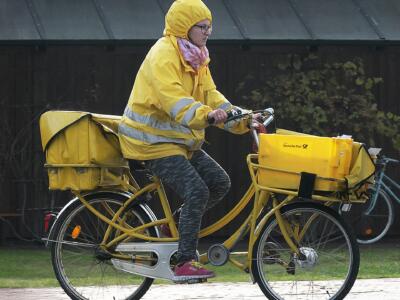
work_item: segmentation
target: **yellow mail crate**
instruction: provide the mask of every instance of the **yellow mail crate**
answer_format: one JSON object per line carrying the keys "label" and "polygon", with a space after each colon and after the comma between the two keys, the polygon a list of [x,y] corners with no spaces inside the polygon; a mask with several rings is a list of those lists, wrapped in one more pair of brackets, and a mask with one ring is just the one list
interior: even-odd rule
{"label": "yellow mail crate", "polygon": [[345,177],[349,172],[352,156],[353,140],[350,138],[339,138],[321,137],[306,135],[264,134],[260,134],[259,160],[259,164],[266,168],[260,168],[258,172],[258,180],[261,185],[270,187],[297,190],[300,184],[301,172],[317,174],[314,189],[318,191],[339,191],[345,189]]}
{"label": "yellow mail crate", "polygon": [[119,120],[116,116],[97,115],[84,112],[62,111],[49,111],[42,115],[40,121],[40,126],[43,149],[46,157],[46,166],[48,170],[49,184],[49,189],[72,190],[91,190],[103,186],[113,186],[121,184],[120,180],[124,180],[124,169],[128,168],[127,162],[122,155],[117,134],[110,128],[109,124],[118,124]]}

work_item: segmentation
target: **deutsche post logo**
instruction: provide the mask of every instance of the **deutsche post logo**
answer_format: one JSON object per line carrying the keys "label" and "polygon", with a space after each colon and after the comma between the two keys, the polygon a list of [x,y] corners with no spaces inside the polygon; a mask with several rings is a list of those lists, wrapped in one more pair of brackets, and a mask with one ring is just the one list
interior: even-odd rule
{"label": "deutsche post logo", "polygon": [[296,144],[284,143],[283,146],[285,148],[291,148],[302,149],[306,149],[308,148],[308,144]]}

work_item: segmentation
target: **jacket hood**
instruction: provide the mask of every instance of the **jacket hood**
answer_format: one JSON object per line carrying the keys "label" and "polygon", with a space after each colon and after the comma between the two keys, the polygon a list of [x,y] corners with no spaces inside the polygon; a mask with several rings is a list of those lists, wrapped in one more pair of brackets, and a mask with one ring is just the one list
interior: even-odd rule
{"label": "jacket hood", "polygon": [[212,16],[210,11],[206,5],[200,0],[176,0],[171,6],[166,15],[165,20],[165,25],[164,36],[173,35],[173,36],[188,39],[188,33],[191,27],[197,23],[205,19],[212,21]]}

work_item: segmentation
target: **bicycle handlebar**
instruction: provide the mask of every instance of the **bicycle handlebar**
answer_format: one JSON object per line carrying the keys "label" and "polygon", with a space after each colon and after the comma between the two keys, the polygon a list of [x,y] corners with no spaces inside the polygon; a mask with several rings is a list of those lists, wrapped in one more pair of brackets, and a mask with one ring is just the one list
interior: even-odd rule
{"label": "bicycle handlebar", "polygon": [[396,163],[400,163],[400,161],[396,159],[391,158],[383,156],[381,157],[377,160],[377,164],[381,164]]}
{"label": "bicycle handlebar", "polygon": [[[251,116],[259,114],[262,119],[263,119],[263,123],[262,123],[265,127],[269,125],[274,119],[274,112],[273,108],[268,108],[263,110],[247,111],[243,112],[242,110],[238,109],[232,110],[228,112],[227,113],[228,116],[226,121],[224,122],[225,124],[231,121],[239,119],[247,118]],[[215,122],[214,118],[210,118],[209,120],[208,118],[208,122],[211,126]]]}
{"label": "bicycle handlebar", "polygon": [[[257,128],[253,126],[253,116],[257,116],[258,121],[262,120],[262,126],[266,127],[270,124],[271,124],[274,119],[274,109],[272,108],[267,108],[263,110],[247,111],[244,112],[239,109],[233,110],[227,113],[229,115],[228,116],[227,120],[223,123],[227,123],[234,120],[246,118],[251,118],[249,125],[249,126],[251,130],[252,136],[258,148],[259,146],[259,142]],[[208,121],[211,126],[214,122],[214,118],[210,118]]]}
{"label": "bicycle handlebar", "polygon": [[[210,118],[208,118],[208,123],[211,125],[213,125],[215,121],[216,120],[212,117]],[[230,112],[227,112],[228,117],[227,117],[227,121],[225,121],[225,123],[228,122],[228,118],[229,120],[233,115],[232,111],[228,111]]]}

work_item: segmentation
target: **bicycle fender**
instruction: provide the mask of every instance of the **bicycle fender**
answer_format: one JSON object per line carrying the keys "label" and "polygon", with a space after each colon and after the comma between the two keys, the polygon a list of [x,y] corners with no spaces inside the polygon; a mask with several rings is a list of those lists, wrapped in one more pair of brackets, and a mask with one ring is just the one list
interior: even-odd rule
{"label": "bicycle fender", "polygon": [[[78,197],[74,197],[76,198],[71,199],[60,211],[53,222],[46,238],[42,239],[45,241],[45,246],[48,247],[55,228],[58,222],[59,218],[69,207],[75,203],[75,202],[80,201]],[[103,193],[108,193],[120,195],[130,198],[132,194],[132,193],[127,192],[123,191],[107,190],[103,190],[99,191],[89,192],[82,194],[83,197],[90,195],[93,195]],[[148,205],[144,203],[139,203],[141,204],[138,204],[143,210],[149,218],[152,221],[156,221],[157,219],[156,215],[154,213]],[[156,232],[157,236],[160,236],[160,233],[157,227],[155,227]]]}

